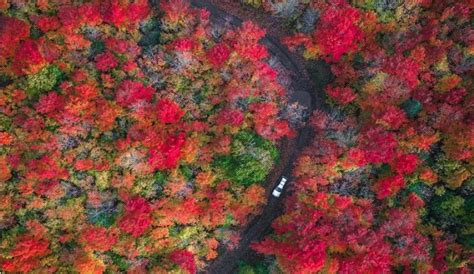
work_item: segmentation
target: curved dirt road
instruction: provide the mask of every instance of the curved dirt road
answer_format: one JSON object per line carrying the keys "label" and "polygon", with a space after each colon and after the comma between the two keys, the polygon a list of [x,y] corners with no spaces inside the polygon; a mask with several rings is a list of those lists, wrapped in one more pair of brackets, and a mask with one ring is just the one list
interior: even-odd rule
{"label": "curved dirt road", "polygon": [[[242,230],[240,241],[237,247],[232,250],[221,248],[219,255],[214,261],[210,262],[204,273],[234,273],[238,266],[238,262],[244,260],[251,260],[256,254],[251,250],[250,245],[252,242],[261,240],[264,236],[270,234],[272,221],[282,213],[282,202],[286,195],[285,190],[280,198],[274,198],[270,193],[278,183],[279,178],[283,175],[289,177],[289,183],[291,185],[293,162],[298,156],[300,152],[310,142],[312,135],[312,130],[307,127],[299,129],[297,138],[289,140],[285,140],[282,145],[282,156],[279,163],[272,171],[266,180],[267,192],[268,200],[260,215],[253,218],[249,223],[246,228]],[[297,102],[301,105],[305,106],[311,112],[315,109],[320,108],[324,108],[322,85],[310,81],[304,72],[305,69],[301,63],[295,61],[295,56],[287,50],[285,46],[281,45],[278,38],[268,35],[266,35],[261,42],[266,45],[271,55],[277,58],[289,73],[291,82],[291,89],[290,102]],[[211,13],[211,20],[213,24],[224,24],[229,23],[234,26],[238,26],[243,22],[238,18],[229,14],[206,0],[191,0],[191,3],[194,7],[205,8]],[[322,78],[330,75],[328,66],[323,63],[316,63],[316,70],[321,71]]]}

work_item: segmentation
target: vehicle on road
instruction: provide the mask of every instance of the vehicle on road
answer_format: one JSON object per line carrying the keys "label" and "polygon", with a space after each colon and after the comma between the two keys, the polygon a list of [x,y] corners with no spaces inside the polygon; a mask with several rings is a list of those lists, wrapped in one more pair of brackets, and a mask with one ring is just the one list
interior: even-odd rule
{"label": "vehicle on road", "polygon": [[280,197],[280,196],[287,181],[287,178],[283,176],[282,177],[279,183],[275,189],[273,190],[272,195],[277,198]]}

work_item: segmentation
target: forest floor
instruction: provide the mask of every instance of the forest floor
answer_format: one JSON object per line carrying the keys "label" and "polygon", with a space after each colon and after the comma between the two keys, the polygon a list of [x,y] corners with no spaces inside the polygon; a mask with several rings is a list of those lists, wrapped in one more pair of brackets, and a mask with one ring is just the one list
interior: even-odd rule
{"label": "forest floor", "polygon": [[[260,41],[266,45],[272,57],[277,58],[286,70],[291,81],[289,99],[290,103],[295,102],[306,107],[309,113],[316,109],[325,108],[323,88],[326,82],[330,81],[331,75],[329,67],[323,62],[313,62],[309,64],[299,56],[288,51],[286,47],[280,43],[280,39],[291,34],[283,20],[257,10],[246,8],[234,1],[224,0],[191,0],[192,5],[201,8],[206,8],[211,14],[211,20],[212,24],[239,26],[244,20],[251,20],[267,30],[267,35]],[[312,138],[312,131],[308,126],[299,129],[295,138],[284,140],[280,146],[281,156],[279,162],[270,173],[265,182],[267,198],[267,203],[260,213],[251,219],[246,228],[241,231],[240,240],[237,246],[231,250],[223,247],[219,250],[219,256],[209,264],[205,271],[207,273],[234,273],[240,261],[253,262],[258,261],[259,255],[249,247],[252,242],[261,240],[270,233],[273,220],[281,214],[283,209],[283,201],[288,193],[284,192],[280,198],[275,198],[270,194],[278,182],[280,177],[285,176],[289,178],[287,189],[291,186],[293,164],[303,149],[308,145]],[[312,66],[313,76],[307,70],[307,66]],[[325,79],[320,81],[314,79]]]}

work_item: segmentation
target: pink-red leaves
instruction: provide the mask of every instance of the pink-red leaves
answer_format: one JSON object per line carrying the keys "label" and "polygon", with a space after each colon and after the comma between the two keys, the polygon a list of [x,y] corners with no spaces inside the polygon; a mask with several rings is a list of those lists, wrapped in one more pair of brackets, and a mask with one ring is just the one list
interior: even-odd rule
{"label": "pink-red leaves", "polygon": [[51,252],[49,248],[49,242],[44,239],[37,239],[32,236],[25,236],[18,241],[13,249],[10,254],[12,258],[7,260],[3,262],[2,267],[3,271],[14,272],[28,272],[34,269],[40,265],[40,259]]}
{"label": "pink-red leaves", "polygon": [[230,50],[228,46],[222,43],[221,43],[214,45],[207,53],[207,57],[210,63],[215,66],[218,67],[222,65],[228,58],[230,54]]}
{"label": "pink-red leaves", "polygon": [[185,135],[182,133],[177,135],[168,137],[164,143],[150,150],[150,155],[149,162],[154,168],[159,169],[171,169],[176,167],[181,154],[181,150],[185,143]]}
{"label": "pink-red leaves", "polygon": [[342,1],[342,6],[334,5],[325,10],[321,16],[319,25],[314,35],[322,53],[329,56],[329,59],[336,62],[340,59],[342,55],[357,48],[357,42],[362,39],[362,33],[357,24],[358,19],[359,21],[359,11]]}
{"label": "pink-red leaves", "polygon": [[121,83],[116,92],[116,100],[120,105],[125,107],[133,105],[142,101],[149,102],[153,97],[155,90],[151,87],[144,86],[141,82],[129,80],[126,80]]}
{"label": "pink-red leaves", "polygon": [[327,94],[330,96],[339,103],[343,105],[345,105],[351,103],[356,97],[356,95],[351,88],[347,87],[336,87],[328,86],[326,89]]}
{"label": "pink-red leaves", "polygon": [[106,52],[98,55],[97,55],[95,59],[97,69],[102,72],[107,71],[114,68],[118,66],[119,63],[116,57],[109,51]]}
{"label": "pink-red leaves", "polygon": [[186,250],[176,250],[169,254],[169,256],[170,260],[175,263],[179,265],[181,269],[185,270],[187,273],[192,274],[196,273],[196,267],[194,257],[194,255],[190,252]]}
{"label": "pink-red leaves", "polygon": [[46,61],[41,53],[37,41],[29,39],[21,43],[15,53],[13,64],[12,66],[14,70],[18,75],[29,74],[34,74],[41,70],[46,64]]}
{"label": "pink-red leaves", "polygon": [[125,213],[119,221],[118,225],[121,230],[132,235],[134,237],[138,237],[144,234],[149,227],[152,223],[151,212],[151,208],[148,202],[144,198],[138,197],[134,197],[136,198],[131,198],[126,201],[124,209],[125,209]]}
{"label": "pink-red leaves", "polygon": [[163,123],[175,123],[180,121],[180,120],[183,116],[185,112],[183,111],[177,103],[168,99],[162,99],[158,101],[156,105],[157,115],[158,120],[162,122]]}
{"label": "pink-red leaves", "polygon": [[399,175],[394,175],[396,176],[387,177],[379,180],[374,186],[375,190],[376,190],[377,198],[381,200],[394,195],[402,188],[405,186],[405,182],[403,176]]}

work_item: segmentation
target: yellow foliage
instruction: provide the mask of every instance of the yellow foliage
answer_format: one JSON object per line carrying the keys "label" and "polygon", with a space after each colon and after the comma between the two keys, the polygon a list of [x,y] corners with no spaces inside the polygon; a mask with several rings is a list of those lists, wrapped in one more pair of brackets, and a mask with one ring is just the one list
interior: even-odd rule
{"label": "yellow foliage", "polygon": [[441,92],[445,92],[449,91],[454,88],[460,83],[462,79],[458,75],[452,74],[454,75],[449,75],[442,77],[435,87],[435,90]]}
{"label": "yellow foliage", "polygon": [[471,174],[468,170],[463,167],[457,171],[452,175],[448,178],[446,180],[450,188],[455,189],[461,186],[463,182],[471,176]]}
{"label": "yellow foliage", "polygon": [[78,259],[75,261],[74,265],[76,269],[79,273],[88,274],[100,274],[104,272],[105,270],[105,265],[103,261],[99,259],[95,258],[94,258],[92,254],[88,254],[84,256],[82,256]]}
{"label": "yellow foliage", "polygon": [[96,186],[101,190],[103,190],[109,187],[110,185],[110,172],[108,171],[101,171],[103,172],[99,172],[96,174],[96,178],[95,182]]}
{"label": "yellow foliage", "polygon": [[208,172],[200,172],[196,177],[196,183],[201,186],[206,186],[210,185],[214,182],[215,178],[214,174],[210,171],[206,171]]}

